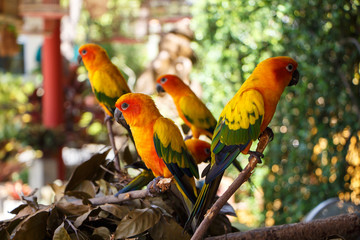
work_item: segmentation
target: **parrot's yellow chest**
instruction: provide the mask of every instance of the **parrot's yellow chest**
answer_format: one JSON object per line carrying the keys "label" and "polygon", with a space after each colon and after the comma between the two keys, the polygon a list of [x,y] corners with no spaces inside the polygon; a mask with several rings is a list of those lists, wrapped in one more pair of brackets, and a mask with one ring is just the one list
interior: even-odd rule
{"label": "parrot's yellow chest", "polygon": [[161,158],[159,158],[156,152],[153,137],[153,126],[143,127],[136,127],[132,126],[131,129],[134,139],[135,143],[138,153],[148,168],[151,169],[155,177],[162,176],[167,178],[172,176],[172,175]]}

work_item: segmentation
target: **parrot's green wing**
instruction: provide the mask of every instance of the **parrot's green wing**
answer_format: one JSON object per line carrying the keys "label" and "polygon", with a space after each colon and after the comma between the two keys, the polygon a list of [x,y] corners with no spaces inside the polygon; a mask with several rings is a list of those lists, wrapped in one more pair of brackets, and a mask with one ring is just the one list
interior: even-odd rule
{"label": "parrot's green wing", "polygon": [[181,134],[178,128],[171,120],[164,118],[159,118],[154,125],[154,134],[153,138],[156,151],[159,157],[162,158],[167,167],[173,175],[183,191],[190,200],[194,202],[196,201],[196,192],[194,192],[195,186],[191,186],[191,183],[187,180],[194,177],[198,178],[199,176],[198,169],[196,164],[191,155],[188,151],[184,142]]}
{"label": "parrot's green wing", "polygon": [[244,92],[240,92],[234,96],[234,97],[225,107],[220,116],[219,121],[214,132],[213,142],[212,140],[211,151],[216,156],[212,158],[211,167],[206,180],[207,182],[213,179],[225,170],[238,155],[241,151],[245,149],[249,143],[256,140],[260,134],[260,130],[264,117],[264,102],[261,93],[253,89],[251,89]]}

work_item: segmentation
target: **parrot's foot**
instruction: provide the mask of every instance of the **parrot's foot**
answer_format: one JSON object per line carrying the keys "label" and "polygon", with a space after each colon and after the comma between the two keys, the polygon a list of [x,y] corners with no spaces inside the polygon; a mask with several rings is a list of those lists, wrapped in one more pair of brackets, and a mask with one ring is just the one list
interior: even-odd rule
{"label": "parrot's foot", "polygon": [[158,182],[162,179],[164,178],[160,176],[155,178],[147,185],[147,188],[151,194],[157,194],[161,192],[161,188],[158,187]]}
{"label": "parrot's foot", "polygon": [[266,127],[266,128],[260,135],[258,139],[260,140],[260,138],[261,138],[263,134],[267,134],[269,137],[269,142],[271,142],[274,138],[274,134],[271,128],[270,127]]}
{"label": "parrot's foot", "polygon": [[105,114],[104,123],[107,123],[107,121],[112,121],[113,117],[109,116],[110,115]]}
{"label": "parrot's foot", "polygon": [[188,140],[194,137],[192,136],[194,135],[187,135],[186,137],[185,135],[184,141]]}
{"label": "parrot's foot", "polygon": [[256,151],[251,151],[247,152],[250,154],[249,160],[252,156],[255,157],[257,159],[258,163],[260,163],[261,165],[262,161],[261,158],[265,157],[263,156],[265,155],[261,153]]}
{"label": "parrot's foot", "polygon": [[156,183],[157,187],[162,191],[160,192],[164,192],[170,189],[172,180],[173,180],[172,176],[171,178],[163,178],[159,180],[161,181],[158,181],[157,185]]}

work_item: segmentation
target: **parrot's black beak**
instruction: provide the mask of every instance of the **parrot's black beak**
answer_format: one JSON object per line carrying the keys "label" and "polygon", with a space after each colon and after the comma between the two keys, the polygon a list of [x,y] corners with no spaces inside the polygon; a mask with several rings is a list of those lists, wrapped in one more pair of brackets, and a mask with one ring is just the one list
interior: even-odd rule
{"label": "parrot's black beak", "polygon": [[82,56],[80,55],[78,55],[77,60],[79,65],[81,65],[83,63]]}
{"label": "parrot's black beak", "polygon": [[164,93],[165,91],[161,85],[159,84],[157,84],[156,87],[157,92],[160,93]]}
{"label": "parrot's black beak", "polygon": [[122,123],[126,122],[124,117],[121,111],[117,108],[116,108],[114,112],[114,118],[116,121],[117,122],[121,124]]}
{"label": "parrot's black beak", "polygon": [[299,76],[300,78],[299,71],[297,69],[293,72],[292,77],[292,78],[288,86],[292,86],[297,84],[299,81]]}

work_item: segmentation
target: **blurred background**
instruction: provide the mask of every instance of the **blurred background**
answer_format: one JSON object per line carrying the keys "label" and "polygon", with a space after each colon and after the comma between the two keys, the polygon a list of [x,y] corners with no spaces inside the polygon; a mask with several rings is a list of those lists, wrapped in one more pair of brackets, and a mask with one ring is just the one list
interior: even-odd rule
{"label": "blurred background", "polygon": [[[178,125],[182,123],[169,96],[159,97],[155,91],[155,80],[160,74],[171,73],[181,76],[204,101],[217,119],[223,107],[229,101],[259,62],[269,57],[284,55],[290,56],[298,61],[301,80],[297,86],[285,90],[271,125],[275,137],[266,150],[263,164],[256,168],[250,184],[244,184],[230,201],[239,217],[230,219],[243,229],[302,221],[307,213],[323,201],[333,198],[352,203],[347,211],[354,211],[360,202],[360,0],[342,1],[305,1],[203,0],[99,0],[0,0],[0,220],[12,217],[8,212],[20,204],[20,194],[26,195],[38,187],[40,202],[49,203],[54,196],[47,184],[68,179],[73,168],[109,144],[102,110],[98,106],[92,93],[85,68],[76,62],[79,45],[90,42],[99,44],[105,48],[113,62],[121,69],[132,91],[152,94],[162,114],[173,119]],[[230,166],[219,190],[224,191],[239,173]],[[123,130],[116,130],[116,143],[121,150]],[[247,157],[240,156],[243,166],[247,165]]]}

